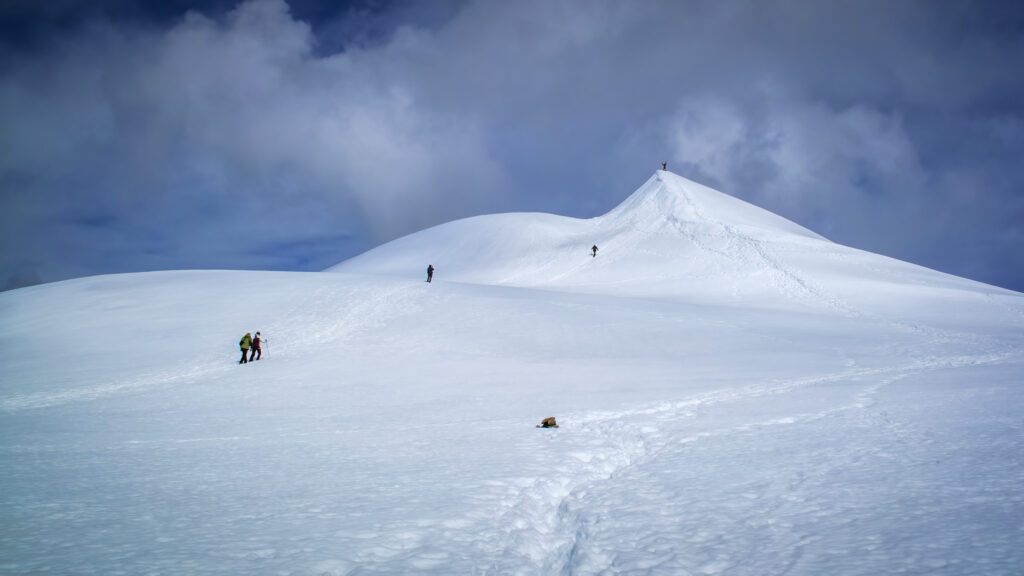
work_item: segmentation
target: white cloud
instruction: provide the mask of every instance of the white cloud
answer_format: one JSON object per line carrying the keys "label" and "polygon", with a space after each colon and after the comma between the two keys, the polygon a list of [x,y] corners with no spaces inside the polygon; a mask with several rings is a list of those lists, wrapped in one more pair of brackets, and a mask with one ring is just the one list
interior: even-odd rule
{"label": "white cloud", "polygon": [[[423,29],[386,13],[375,17],[375,37],[326,42],[346,50],[324,55],[323,27],[296,19],[283,0],[248,0],[220,19],[192,12],[162,29],[98,23],[80,27],[36,52],[0,58],[0,222],[5,232],[0,271],[35,265],[45,280],[72,274],[167,266],[262,267],[285,260],[272,246],[291,246],[292,255],[351,234],[351,244],[309,261],[325,266],[380,241],[464,215],[505,210],[542,210],[587,217],[611,208],[666,159],[682,172],[767,207],[837,240],[934,265],[943,257],[931,248],[952,227],[988,239],[984,219],[1004,214],[996,207],[1019,181],[1019,119],[1018,43],[979,39],[955,26],[967,8],[950,15],[929,3],[901,3],[883,23],[860,3],[650,3],[478,0],[443,9],[447,15]],[[966,203],[955,189],[969,188],[996,200],[978,201],[969,225],[956,220]],[[990,102],[1000,110],[999,123],[951,120],[977,112]],[[81,248],[73,258],[55,237],[72,237]],[[252,230],[261,231],[266,249],[251,247]]]}
{"label": "white cloud", "polygon": [[908,218],[918,209],[913,201],[929,180],[899,115],[860,105],[836,110],[820,102],[809,102],[768,89],[760,89],[756,106],[730,98],[728,94],[699,96],[682,100],[668,125],[674,162],[692,169],[697,177],[710,180],[730,192],[770,208],[828,235],[836,234],[845,241],[862,240],[868,232],[876,237],[898,227],[894,221]]}
{"label": "white cloud", "polygon": [[[24,215],[35,202],[45,202],[52,213],[48,224],[102,253],[107,261],[134,258],[147,262],[208,262],[212,253],[231,261],[231,246],[238,246],[255,230],[282,243],[351,231],[379,242],[436,223],[441,217],[485,212],[506,189],[507,177],[488,156],[487,143],[471,116],[429,109],[418,101],[417,90],[382,66],[381,51],[355,51],[328,57],[313,56],[310,26],[295,20],[282,0],[253,0],[243,3],[220,22],[192,12],[167,31],[122,31],[106,24],[92,26],[47,53],[26,61],[0,82],[3,124],[1,171],[25,175],[26,182],[20,190],[5,189],[4,204]],[[82,219],[107,222],[136,243],[153,242],[159,254],[130,255],[132,244],[104,250],[93,230],[78,230]],[[8,261],[38,251],[37,259],[52,267],[69,256],[41,241],[24,240],[23,254],[5,253]],[[223,250],[193,244],[189,239],[219,236]],[[184,227],[192,230],[187,239],[164,243]],[[12,221],[23,239],[39,233]],[[258,266],[261,256],[253,254],[235,260]],[[398,42],[387,50],[412,50]]]}

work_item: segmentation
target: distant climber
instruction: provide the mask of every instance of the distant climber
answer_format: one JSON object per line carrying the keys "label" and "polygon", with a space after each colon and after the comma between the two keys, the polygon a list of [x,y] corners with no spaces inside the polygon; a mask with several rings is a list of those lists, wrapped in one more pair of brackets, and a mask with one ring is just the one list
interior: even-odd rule
{"label": "distant climber", "polygon": [[547,417],[542,420],[541,424],[536,426],[538,428],[557,428],[559,427],[556,421],[555,417]]}
{"label": "distant climber", "polygon": [[254,338],[252,339],[251,350],[249,361],[257,360],[261,359],[262,352],[261,349],[261,335],[260,331],[257,331]]}
{"label": "distant climber", "polygon": [[596,254],[598,250],[598,247],[595,245],[591,247],[592,253],[592,257],[596,257]]}
{"label": "distant climber", "polygon": [[247,332],[242,338],[239,344],[241,349],[241,359],[238,364],[247,363],[247,358],[250,348],[252,344],[252,338],[251,334]]}
{"label": "distant climber", "polygon": [[427,278],[426,282],[430,283],[432,281],[432,277],[434,272],[434,268],[431,263],[431,265],[428,265],[427,270]]}
{"label": "distant climber", "polygon": [[667,171],[667,162],[663,162],[662,165],[662,169],[663,171]]}

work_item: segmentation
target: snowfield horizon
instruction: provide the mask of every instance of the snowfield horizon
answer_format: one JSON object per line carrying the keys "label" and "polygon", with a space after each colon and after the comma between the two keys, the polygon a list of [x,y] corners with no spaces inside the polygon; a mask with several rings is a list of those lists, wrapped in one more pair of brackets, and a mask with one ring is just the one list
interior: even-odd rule
{"label": "snowfield horizon", "polygon": [[[660,574],[1018,574],[1024,563],[1024,295],[837,244],[786,219],[671,173],[660,170],[618,206],[599,218],[579,219],[539,213],[493,214],[449,222],[395,240],[321,272],[167,271],[80,278],[0,293],[0,573],[7,574]],[[261,360],[239,366],[238,338],[259,329],[267,340]],[[547,416],[557,416],[559,429],[534,428]]]}

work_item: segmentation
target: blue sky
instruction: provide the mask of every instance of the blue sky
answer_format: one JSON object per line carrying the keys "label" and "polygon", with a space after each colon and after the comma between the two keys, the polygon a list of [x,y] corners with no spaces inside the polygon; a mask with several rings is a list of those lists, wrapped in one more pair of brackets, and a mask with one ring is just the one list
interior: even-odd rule
{"label": "blue sky", "polygon": [[1016,290],[1024,288],[1024,9],[1014,2],[928,1],[562,1],[323,2],[314,0],[44,2],[12,0],[0,6],[0,289],[102,273],[195,268],[320,270],[395,237],[456,218],[501,211],[539,211],[586,218],[611,210],[667,160],[671,170],[783,215],[835,241]]}

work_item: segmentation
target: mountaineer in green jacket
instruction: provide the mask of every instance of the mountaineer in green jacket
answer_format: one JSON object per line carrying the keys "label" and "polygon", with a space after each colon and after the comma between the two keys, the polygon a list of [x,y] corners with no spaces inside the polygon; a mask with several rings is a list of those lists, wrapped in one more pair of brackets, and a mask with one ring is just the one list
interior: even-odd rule
{"label": "mountaineer in green jacket", "polygon": [[242,338],[239,344],[241,349],[242,355],[241,359],[239,362],[239,364],[247,362],[247,356],[252,343],[252,337],[250,333],[246,333]]}

